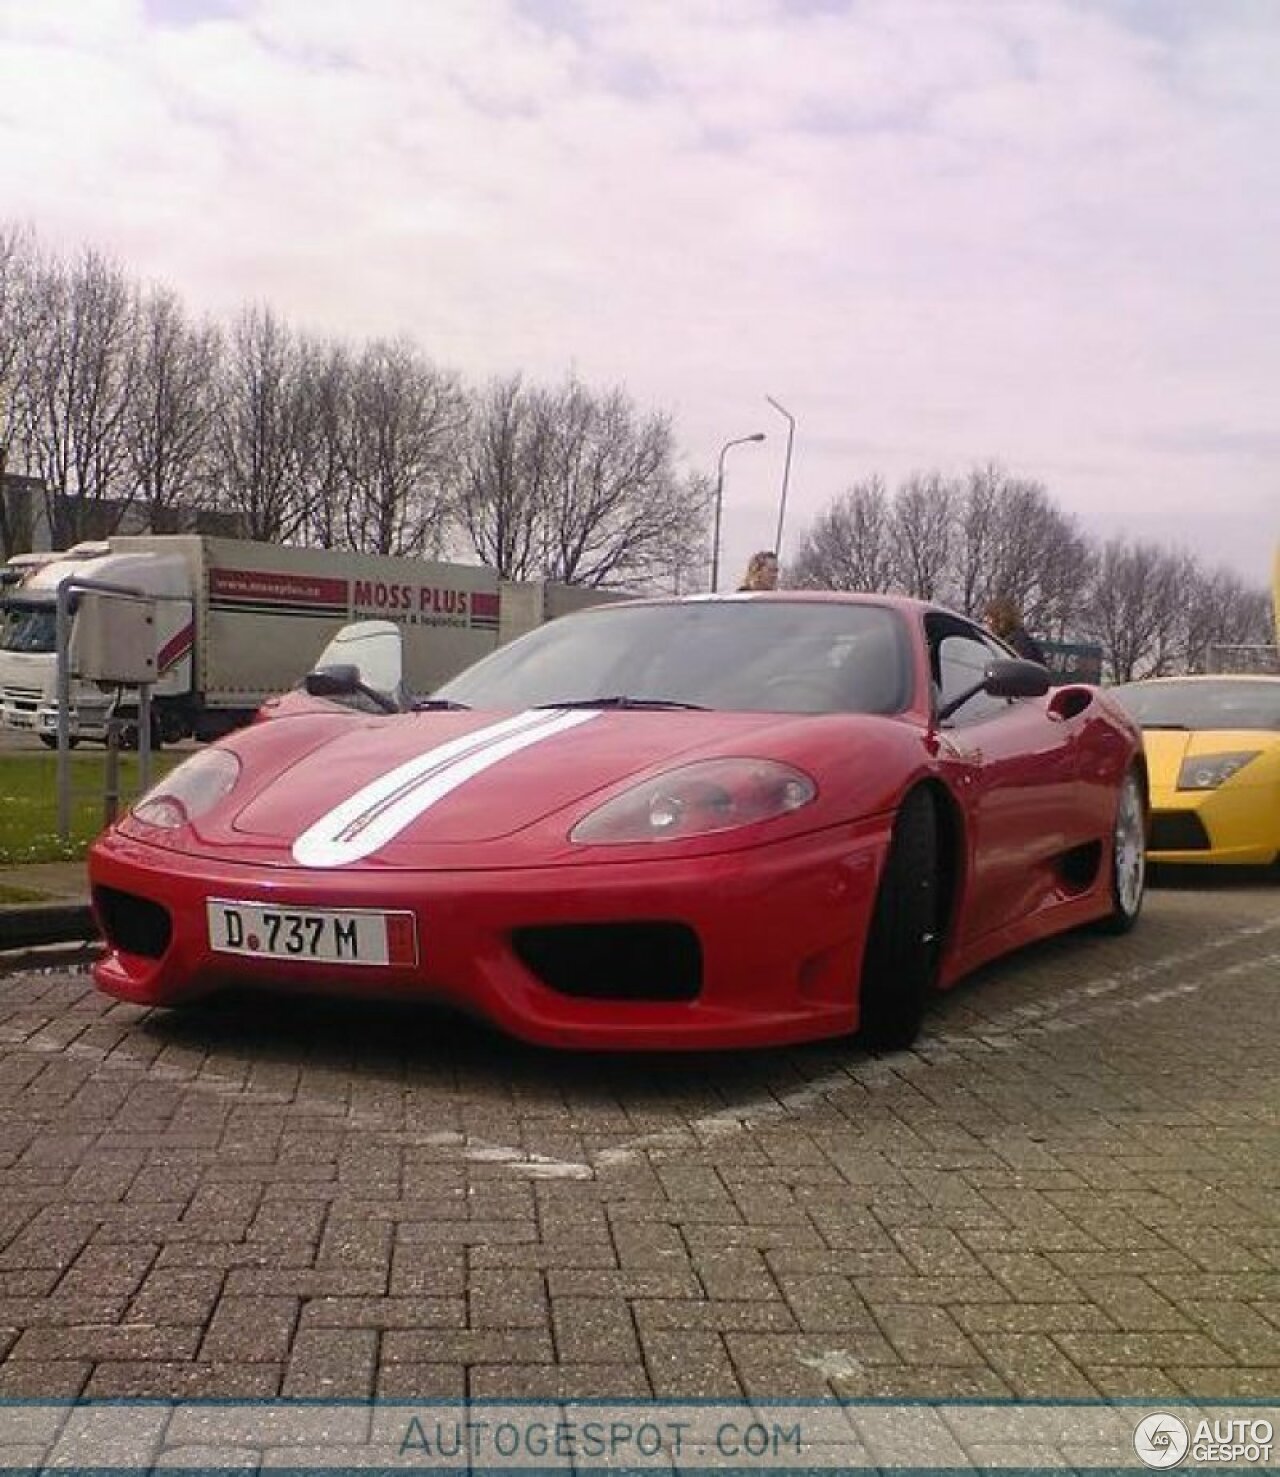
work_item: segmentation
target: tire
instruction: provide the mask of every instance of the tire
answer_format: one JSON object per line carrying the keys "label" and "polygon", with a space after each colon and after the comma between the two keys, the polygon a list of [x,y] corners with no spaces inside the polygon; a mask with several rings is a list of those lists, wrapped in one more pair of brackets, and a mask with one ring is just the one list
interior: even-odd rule
{"label": "tire", "polygon": [[190,730],[180,711],[165,705],[155,710],[155,720],[158,737],[157,749],[166,744],[173,744],[179,742],[187,736]]}
{"label": "tire", "polygon": [[1100,931],[1116,935],[1127,933],[1134,927],[1140,914],[1145,891],[1146,871],[1147,807],[1142,781],[1136,768],[1130,768],[1120,788],[1111,835],[1111,849],[1108,882],[1112,911],[1099,922]]}
{"label": "tire", "polygon": [[[122,752],[136,752],[139,748],[140,729],[136,714],[122,725],[120,739],[120,748]],[[153,713],[150,725],[151,739],[150,748],[153,753],[161,750],[163,746],[163,735],[159,722]]]}
{"label": "tire", "polygon": [[939,949],[939,828],[935,802],[926,791],[916,790],[907,795],[898,813],[877,896],[863,962],[860,990],[859,1038],[868,1046],[882,1050],[897,1050],[909,1046],[919,1034],[928,998],[936,977]]}
{"label": "tire", "polygon": [[[57,736],[45,733],[38,734],[38,738],[42,745],[48,749],[52,750],[56,750],[58,746],[58,741]],[[80,741],[79,737],[68,737],[68,747],[72,749],[78,746]]]}

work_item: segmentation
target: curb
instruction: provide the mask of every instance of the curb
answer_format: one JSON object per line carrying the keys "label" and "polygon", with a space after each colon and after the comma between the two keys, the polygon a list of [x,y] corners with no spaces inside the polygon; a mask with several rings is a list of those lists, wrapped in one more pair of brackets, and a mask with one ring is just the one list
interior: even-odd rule
{"label": "curb", "polygon": [[86,942],[98,939],[98,930],[89,904],[77,902],[10,905],[0,909],[0,952],[66,942]]}

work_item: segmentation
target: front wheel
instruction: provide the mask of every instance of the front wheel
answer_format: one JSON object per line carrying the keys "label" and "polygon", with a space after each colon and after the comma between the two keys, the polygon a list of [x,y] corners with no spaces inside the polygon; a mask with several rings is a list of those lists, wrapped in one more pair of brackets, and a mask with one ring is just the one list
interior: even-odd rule
{"label": "front wheel", "polygon": [[[120,731],[120,747],[122,751],[133,752],[139,750],[140,732],[140,725],[136,714],[122,723]],[[153,712],[150,723],[150,748],[152,752],[160,752],[164,742],[164,733],[157,715]]]}
{"label": "front wheel", "polygon": [[1110,893],[1112,910],[1099,924],[1103,931],[1115,934],[1128,933],[1136,923],[1141,910],[1145,890],[1146,872],[1147,812],[1144,790],[1138,772],[1130,768],[1121,787],[1118,799],[1111,841]]}
{"label": "front wheel", "polygon": [[939,948],[940,909],[938,816],[932,796],[918,789],[907,796],[898,813],[877,896],[862,967],[859,1036],[870,1047],[888,1050],[909,1047],[920,1031],[928,996],[935,981]]}

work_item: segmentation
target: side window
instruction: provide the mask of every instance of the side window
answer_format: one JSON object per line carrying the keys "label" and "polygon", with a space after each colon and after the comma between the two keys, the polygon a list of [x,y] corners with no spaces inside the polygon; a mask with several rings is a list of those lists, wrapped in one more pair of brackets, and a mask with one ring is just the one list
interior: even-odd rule
{"label": "side window", "polygon": [[[939,705],[944,705],[979,682],[991,661],[1005,655],[1003,651],[972,634],[953,632],[942,636],[936,647],[940,692]],[[1008,700],[979,693],[962,706],[949,721],[957,725],[972,724],[1008,709]]]}

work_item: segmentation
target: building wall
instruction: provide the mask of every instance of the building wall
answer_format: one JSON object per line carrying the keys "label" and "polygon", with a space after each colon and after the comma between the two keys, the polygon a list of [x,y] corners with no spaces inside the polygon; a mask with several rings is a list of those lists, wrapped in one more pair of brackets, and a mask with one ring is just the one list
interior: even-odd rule
{"label": "building wall", "polygon": [[[214,509],[199,509],[183,506],[161,509],[153,520],[146,504],[116,500],[86,501],[78,509],[82,540],[103,539],[116,534],[189,533],[228,538],[246,538],[245,522],[238,514]],[[7,474],[0,483],[0,495],[4,500],[7,517],[0,520],[0,562],[17,553],[46,551],[54,547],[47,500],[40,479]],[[6,524],[10,535],[6,543],[2,533]]]}

